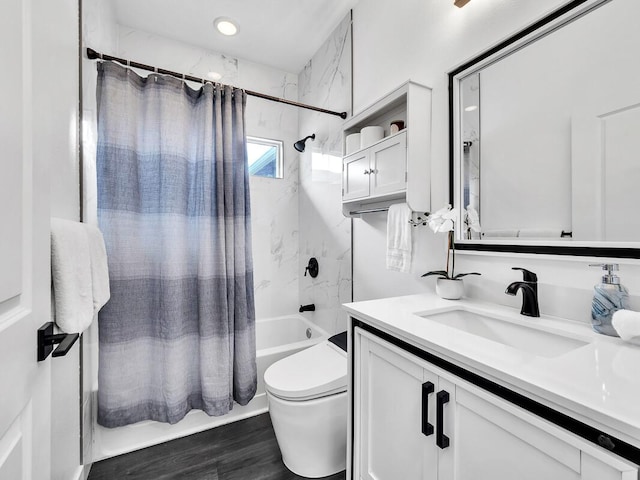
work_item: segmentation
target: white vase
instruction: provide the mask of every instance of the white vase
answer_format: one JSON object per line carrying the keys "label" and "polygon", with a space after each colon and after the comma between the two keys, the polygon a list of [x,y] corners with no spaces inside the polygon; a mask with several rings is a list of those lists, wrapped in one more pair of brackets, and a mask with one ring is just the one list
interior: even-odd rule
{"label": "white vase", "polygon": [[436,292],[438,296],[444,299],[456,300],[461,298],[464,293],[464,285],[462,279],[456,279],[438,278],[436,282]]}

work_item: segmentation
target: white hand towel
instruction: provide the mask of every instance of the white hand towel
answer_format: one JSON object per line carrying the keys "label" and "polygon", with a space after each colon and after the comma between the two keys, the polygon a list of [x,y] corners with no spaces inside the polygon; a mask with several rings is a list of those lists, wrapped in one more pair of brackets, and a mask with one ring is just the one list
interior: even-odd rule
{"label": "white hand towel", "polygon": [[94,315],[106,304],[110,297],[110,293],[108,269],[106,249],[103,236],[100,230],[95,226],[83,223],[85,228],[89,244],[91,263],[92,287]]}
{"label": "white hand towel", "polygon": [[406,203],[392,204],[388,210],[387,223],[387,244],[386,265],[388,270],[393,270],[406,273],[410,271],[412,256],[412,227],[409,221],[411,218],[411,211]]}
{"label": "white hand towel", "polygon": [[60,329],[66,333],[79,333],[85,330],[90,324],[94,315],[90,250],[86,231],[82,223],[53,218],[51,218],[51,269],[54,295],[55,321]]}
{"label": "white hand towel", "polygon": [[622,309],[614,312],[612,319],[612,324],[614,328],[623,340],[640,346],[640,312]]}

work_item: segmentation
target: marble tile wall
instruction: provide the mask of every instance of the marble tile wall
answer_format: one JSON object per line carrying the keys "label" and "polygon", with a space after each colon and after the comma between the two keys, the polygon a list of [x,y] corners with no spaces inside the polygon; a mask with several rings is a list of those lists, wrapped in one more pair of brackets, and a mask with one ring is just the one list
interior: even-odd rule
{"label": "marble tile wall", "polygon": [[[341,201],[342,136],[343,120],[339,117],[300,109],[299,118],[299,138],[315,133],[315,141],[308,141],[306,151],[300,154],[300,182],[299,203],[300,249],[299,268],[302,273],[310,257],[316,257],[319,263],[319,274],[316,279],[300,276],[299,296],[302,304],[314,303],[317,311],[303,314],[332,334],[346,329],[346,318],[340,305],[351,300],[351,220],[342,216]],[[305,67],[298,77],[299,98],[301,102],[337,111],[351,112],[351,16],[347,15]]]}

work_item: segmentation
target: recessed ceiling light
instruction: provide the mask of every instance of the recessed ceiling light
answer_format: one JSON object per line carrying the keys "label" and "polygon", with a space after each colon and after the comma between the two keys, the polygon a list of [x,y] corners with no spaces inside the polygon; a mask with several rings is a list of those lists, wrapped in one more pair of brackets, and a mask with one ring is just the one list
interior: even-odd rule
{"label": "recessed ceiling light", "polygon": [[470,112],[475,110],[479,107],[476,105],[472,105],[465,107],[464,111]]}
{"label": "recessed ceiling light", "polygon": [[238,31],[238,26],[231,18],[225,17],[219,17],[214,20],[214,25],[218,31],[222,34],[227,36],[231,36],[235,35]]}
{"label": "recessed ceiling light", "polygon": [[219,73],[214,71],[209,71],[208,73],[207,71],[206,77],[214,81],[217,81],[221,79],[222,77],[223,76]]}

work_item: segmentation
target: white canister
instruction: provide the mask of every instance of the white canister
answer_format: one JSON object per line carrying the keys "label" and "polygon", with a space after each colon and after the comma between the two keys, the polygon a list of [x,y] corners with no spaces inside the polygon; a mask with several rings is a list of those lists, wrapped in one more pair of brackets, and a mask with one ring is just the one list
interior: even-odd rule
{"label": "white canister", "polygon": [[361,147],[361,133],[355,133],[347,136],[346,139],[346,154],[348,155],[360,149]]}
{"label": "white canister", "polygon": [[365,148],[380,140],[384,139],[384,128],[380,126],[368,126],[361,129],[360,134],[360,147]]}

